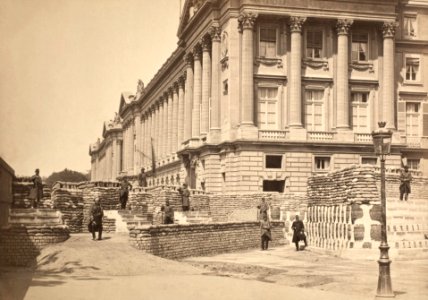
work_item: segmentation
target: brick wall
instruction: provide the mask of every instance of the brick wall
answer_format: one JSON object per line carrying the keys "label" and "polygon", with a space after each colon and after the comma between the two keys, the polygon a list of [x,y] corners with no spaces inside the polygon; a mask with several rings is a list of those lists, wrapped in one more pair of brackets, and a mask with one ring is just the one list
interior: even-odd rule
{"label": "brick wall", "polygon": [[64,226],[57,226],[53,227],[43,226],[11,226],[7,228],[0,229],[0,265],[15,266],[26,266],[32,264],[42,248],[50,244],[63,242],[69,238],[69,230]]}
{"label": "brick wall", "polygon": [[[198,256],[229,252],[260,247],[260,228],[259,222],[237,222],[235,223],[199,224],[177,225],[166,225],[135,227],[130,230],[130,243],[136,248],[155,255],[163,257],[176,259],[191,256]],[[283,230],[284,222],[274,221],[272,224],[272,236],[273,240],[270,245],[280,245],[285,243]]]}

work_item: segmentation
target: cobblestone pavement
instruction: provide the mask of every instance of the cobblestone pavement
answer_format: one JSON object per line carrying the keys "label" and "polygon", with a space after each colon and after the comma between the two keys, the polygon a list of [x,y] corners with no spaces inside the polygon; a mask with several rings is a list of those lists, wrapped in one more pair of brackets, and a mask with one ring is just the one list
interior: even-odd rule
{"label": "cobblestone pavement", "polygon": [[[254,250],[207,257],[192,258],[177,262],[145,254],[131,247],[125,235],[107,235],[103,241],[92,241],[88,234],[76,234],[64,243],[52,246],[43,250],[34,268],[0,268],[0,300],[93,299],[183,299],[189,300],[240,299],[244,300],[258,299],[282,299],[292,297],[299,299],[364,299],[372,299],[377,282],[377,261],[341,259],[307,250],[295,253],[290,247],[282,247],[267,251]],[[428,288],[425,280],[428,269],[428,260],[393,261],[392,277],[396,299],[426,299]]]}

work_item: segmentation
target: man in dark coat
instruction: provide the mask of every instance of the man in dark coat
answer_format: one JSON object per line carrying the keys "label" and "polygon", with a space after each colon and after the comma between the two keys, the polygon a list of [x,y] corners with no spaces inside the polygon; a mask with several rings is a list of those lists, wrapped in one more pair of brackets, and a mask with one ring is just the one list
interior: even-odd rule
{"label": "man in dark coat", "polygon": [[143,168],[142,167],[141,172],[139,176],[139,185],[142,187],[147,187],[147,176],[145,172],[145,169]]}
{"label": "man in dark coat", "polygon": [[173,208],[169,205],[169,200],[166,200],[166,204],[164,208],[164,224],[173,224],[174,222],[174,212]]}
{"label": "man in dark coat", "polygon": [[269,241],[272,240],[271,233],[271,225],[266,214],[263,214],[262,216],[262,220],[260,221],[261,235],[261,250],[267,250]]}
{"label": "man in dark coat", "polygon": [[36,209],[40,201],[43,197],[43,185],[42,180],[39,174],[39,169],[35,169],[35,176],[34,174],[31,178],[32,183],[33,181],[33,186],[30,192],[30,198],[32,201],[32,207]]}
{"label": "man in dark coat", "polygon": [[178,190],[182,198],[182,205],[183,211],[187,211],[189,210],[190,202],[189,203],[190,192],[188,188],[186,183],[184,183],[182,188],[179,188]]}
{"label": "man in dark coat", "polygon": [[298,215],[296,215],[295,220],[292,224],[293,235],[292,242],[295,243],[296,247],[296,251],[299,251],[299,241],[302,240],[303,240],[305,244],[305,248],[307,246],[307,242],[306,237],[304,231],[304,225],[302,221],[300,220]]}
{"label": "man in dark coat", "polygon": [[259,218],[260,220],[264,220],[264,215],[268,215],[269,206],[268,205],[266,202],[264,197],[263,196],[260,205],[258,206],[259,210]]}
{"label": "man in dark coat", "polygon": [[408,200],[408,196],[411,192],[411,188],[410,183],[412,180],[412,176],[407,165],[405,166],[404,167],[404,171],[402,170],[400,174],[400,185],[399,189],[400,193],[400,200],[403,201],[403,195],[406,202]]}
{"label": "man in dark coat", "polygon": [[128,200],[129,189],[132,189],[132,185],[128,182],[127,178],[125,177],[121,183],[120,192],[120,197],[121,209],[126,209],[126,205]]}
{"label": "man in dark coat", "polygon": [[101,207],[99,199],[95,199],[95,201],[90,210],[90,221],[89,228],[92,234],[93,240],[97,239],[95,233],[98,232],[98,240],[102,240],[102,233],[103,227],[102,225],[103,211],[102,207]]}

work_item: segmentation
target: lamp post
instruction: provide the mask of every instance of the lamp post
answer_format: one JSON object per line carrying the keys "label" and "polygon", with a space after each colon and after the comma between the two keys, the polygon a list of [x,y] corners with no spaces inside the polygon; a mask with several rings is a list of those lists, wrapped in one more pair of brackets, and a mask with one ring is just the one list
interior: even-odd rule
{"label": "lamp post", "polygon": [[389,247],[387,242],[386,219],[386,208],[385,185],[385,156],[390,154],[392,131],[385,129],[386,122],[378,122],[379,127],[380,128],[372,132],[372,135],[375,153],[376,155],[380,156],[381,166],[381,243],[379,247],[380,251],[380,259],[378,260],[379,268],[378,284],[376,297],[394,297],[391,284],[390,267],[391,261],[388,254]]}

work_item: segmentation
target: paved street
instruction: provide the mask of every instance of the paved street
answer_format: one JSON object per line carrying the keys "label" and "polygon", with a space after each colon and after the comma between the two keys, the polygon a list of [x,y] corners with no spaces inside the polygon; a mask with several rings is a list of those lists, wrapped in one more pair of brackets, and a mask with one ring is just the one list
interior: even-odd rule
{"label": "paved street", "polygon": [[[0,300],[74,299],[165,299],[169,298],[182,299],[282,299],[286,296],[301,299],[373,299],[377,281],[377,261],[358,258],[353,260],[336,258],[308,250],[296,252],[289,246],[266,251],[254,250],[207,257],[191,258],[176,262],[145,254],[129,246],[126,235],[107,235],[103,241],[92,241],[87,234],[78,234],[71,237],[67,242],[44,249],[38,259],[36,269],[1,268],[0,277]],[[396,260],[392,266],[392,277],[394,290],[397,294],[396,299],[427,299],[428,291],[426,280],[428,273],[428,260]]]}

